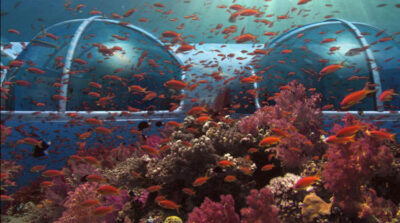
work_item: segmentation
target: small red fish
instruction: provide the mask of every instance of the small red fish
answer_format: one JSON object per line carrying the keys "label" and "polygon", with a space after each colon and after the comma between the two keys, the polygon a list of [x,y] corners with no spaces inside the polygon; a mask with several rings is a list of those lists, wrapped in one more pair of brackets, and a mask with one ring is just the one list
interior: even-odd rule
{"label": "small red fish", "polygon": [[159,201],[157,204],[161,207],[166,209],[175,210],[179,213],[179,209],[181,206],[170,200],[161,200],[163,201]]}
{"label": "small red fish", "polygon": [[223,161],[219,161],[217,164],[218,166],[223,167],[228,167],[233,165],[233,162],[231,161],[225,160],[221,160]]}
{"label": "small red fish", "polygon": [[209,177],[205,176],[204,177],[200,177],[196,179],[193,183],[194,188],[195,187],[198,187],[202,185],[208,181]]}
{"label": "small red fish", "polygon": [[89,199],[87,200],[86,200],[80,203],[81,206],[84,207],[89,207],[99,205],[102,203],[97,199]]}
{"label": "small red fish", "polygon": [[107,185],[102,185],[104,186],[100,186],[96,191],[100,194],[109,196],[110,195],[118,195],[120,194],[120,190],[114,187],[115,186]]}
{"label": "small red fish", "polygon": [[93,210],[92,214],[98,217],[104,216],[109,214],[113,212],[114,210],[113,206],[100,206]]}
{"label": "small red fish", "polygon": [[396,93],[395,94],[394,89],[388,89],[390,90],[386,90],[379,95],[378,100],[382,102],[385,101],[389,101],[393,100],[393,96],[398,95],[400,95]]}
{"label": "small red fish", "polygon": [[281,142],[281,138],[279,137],[272,136],[268,136],[264,138],[259,144],[259,146],[268,146],[276,144],[280,142]]}
{"label": "small red fish", "polygon": [[343,137],[338,137],[335,135],[331,135],[333,136],[330,136],[324,140],[326,143],[335,144],[346,144],[351,142],[355,142],[355,135]]}
{"label": "small red fish", "polygon": [[177,80],[171,79],[173,80],[170,80],[164,83],[164,86],[169,88],[177,90],[181,90],[187,87],[187,84],[182,81],[178,80]]}
{"label": "small red fish", "polygon": [[340,104],[342,109],[345,110],[358,103],[362,100],[369,94],[373,93],[377,90],[376,89],[370,90],[367,83],[363,90],[356,91],[351,93],[346,96],[345,97]]}
{"label": "small red fish", "polygon": [[197,123],[202,124],[212,119],[208,116],[201,116],[199,117],[194,121]]}
{"label": "small red fish", "polygon": [[140,146],[140,149],[145,152],[145,153],[158,155],[159,153],[159,151],[153,147],[148,145],[144,145]]}
{"label": "small red fish", "polygon": [[366,133],[368,135],[379,139],[393,141],[395,140],[395,135],[397,134],[393,133],[394,134],[384,131],[373,130],[371,131],[367,130]]}
{"label": "small red fish", "polygon": [[237,180],[236,176],[232,175],[227,175],[224,179],[225,182],[229,182],[230,183],[231,182],[235,182]]}
{"label": "small red fish", "polygon": [[318,176],[306,176],[308,177],[303,177],[299,180],[298,180],[294,186],[294,189],[305,189],[313,184],[320,179]]}
{"label": "small red fish", "polygon": [[268,165],[264,165],[261,169],[261,171],[267,171],[271,170],[276,166],[273,164],[266,164]]}
{"label": "small red fish", "polygon": [[182,191],[188,195],[191,196],[195,196],[195,194],[196,194],[194,190],[190,188],[183,188]]}
{"label": "small red fish", "polygon": [[152,185],[154,186],[150,186],[147,188],[145,189],[150,193],[159,191],[163,188],[162,187],[161,185]]}
{"label": "small red fish", "polygon": [[60,176],[64,175],[64,172],[59,170],[47,170],[41,173],[43,174],[40,174],[44,177],[51,177]]}
{"label": "small red fish", "polygon": [[336,133],[336,137],[346,137],[355,135],[357,132],[361,130],[364,126],[358,125],[351,125],[353,126],[348,126],[341,129]]}

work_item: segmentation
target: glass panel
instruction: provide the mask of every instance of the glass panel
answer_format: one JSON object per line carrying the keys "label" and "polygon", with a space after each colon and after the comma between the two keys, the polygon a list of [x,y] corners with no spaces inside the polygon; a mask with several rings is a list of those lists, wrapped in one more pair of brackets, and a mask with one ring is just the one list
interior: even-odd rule
{"label": "glass panel", "polygon": [[[263,81],[260,84],[262,93],[259,98],[266,103],[265,100],[279,90],[279,87],[293,80],[298,80],[308,88],[314,88],[319,92],[323,94],[323,104],[325,110],[340,110],[340,103],[347,94],[362,89],[367,81],[370,80],[368,68],[365,55],[361,54],[353,56],[347,56],[346,53],[351,49],[360,47],[359,41],[355,38],[353,33],[341,24],[330,23],[316,26],[312,25],[302,31],[296,30],[285,34],[287,38],[280,41],[272,50],[269,55],[261,58],[255,67],[258,75],[264,75]],[[361,102],[363,103],[352,106],[350,110],[375,110],[374,102],[374,98],[367,98]],[[333,72],[322,72],[323,69],[330,65],[344,66]]]}
{"label": "glass panel", "polygon": [[[373,55],[378,66],[377,70],[379,71],[380,75],[382,91],[393,89],[396,93],[400,93],[400,62],[399,58],[400,54],[400,46],[398,42],[398,38],[394,36],[388,35],[385,31],[383,34],[380,30],[364,25],[359,25],[358,27],[363,34],[367,41],[370,45]],[[394,96],[393,100],[384,102],[384,110],[400,110],[400,96]],[[396,39],[390,39],[394,37]]]}
{"label": "glass panel", "polygon": [[54,111],[58,110],[58,100],[55,95],[60,95],[60,79],[64,61],[63,57],[66,55],[72,35],[80,23],[70,23],[66,25],[60,25],[52,28],[45,33],[39,34],[27,47],[20,55],[17,59],[25,62],[19,69],[13,70],[15,78],[15,84],[11,91],[11,96],[8,103],[11,110],[34,111]]}
{"label": "glass panel", "polygon": [[94,22],[85,31],[79,43],[75,53],[71,69],[71,75],[68,96],[67,110],[129,110],[133,111],[140,110],[169,110],[173,104],[179,104],[179,100],[174,100],[182,93],[177,90],[172,90],[163,86],[163,83],[171,79],[181,80],[181,74],[180,66],[174,58],[161,46],[156,42],[140,32],[119,25],[100,22]]}

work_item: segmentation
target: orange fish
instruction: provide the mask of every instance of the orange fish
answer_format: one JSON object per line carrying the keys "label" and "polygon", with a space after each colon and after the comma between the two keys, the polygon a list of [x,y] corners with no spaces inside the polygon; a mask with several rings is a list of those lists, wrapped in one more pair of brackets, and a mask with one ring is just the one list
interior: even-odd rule
{"label": "orange fish", "polygon": [[367,135],[384,140],[394,141],[395,139],[395,135],[397,134],[393,133],[394,134],[384,131],[373,130],[371,131],[367,130],[366,133]]}
{"label": "orange fish", "polygon": [[253,83],[262,81],[262,77],[258,76],[251,76],[249,77],[243,78],[239,81],[243,84],[244,83],[248,83],[253,84]]}
{"label": "orange fish", "polygon": [[115,186],[107,185],[103,185],[99,187],[96,191],[100,194],[108,196],[111,195],[118,195],[120,194],[120,190],[114,187]]}
{"label": "orange fish", "polygon": [[197,123],[202,124],[212,119],[208,116],[201,116],[199,117],[194,121]]}
{"label": "orange fish", "polygon": [[102,206],[98,207],[92,212],[93,214],[94,215],[98,217],[104,216],[113,212],[114,210],[113,206]]}
{"label": "orange fish", "polygon": [[45,168],[46,170],[46,165],[35,165],[37,166],[33,166],[30,170],[32,172],[39,172],[44,170]]}
{"label": "orange fish", "polygon": [[254,153],[258,152],[258,149],[256,148],[250,148],[250,150],[249,148],[247,152],[251,154]]}
{"label": "orange fish", "polygon": [[313,184],[320,179],[318,176],[306,176],[308,177],[303,177],[299,180],[298,180],[294,186],[294,189],[305,189]]}
{"label": "orange fish", "polygon": [[377,90],[376,89],[370,90],[368,87],[368,82],[365,87],[361,90],[357,91],[351,93],[346,96],[345,97],[340,104],[342,109],[345,110],[358,103],[362,100],[369,94],[373,93]]}
{"label": "orange fish", "polygon": [[276,166],[273,164],[266,164],[268,165],[264,165],[261,169],[261,171],[268,171],[274,168]]}
{"label": "orange fish", "polygon": [[242,35],[238,37],[237,36],[236,43],[243,43],[248,41],[252,41],[255,42],[257,38],[258,37],[251,34],[244,34]]}
{"label": "orange fish", "polygon": [[112,134],[112,130],[109,129],[105,127],[99,126],[101,127],[96,127],[94,130],[94,132],[99,133],[106,135],[108,134]]}
{"label": "orange fish", "polygon": [[170,80],[165,83],[164,82],[164,86],[169,88],[177,90],[181,90],[187,87],[187,84],[182,81],[178,80],[172,80],[174,79]]}
{"label": "orange fish", "polygon": [[272,136],[268,136],[264,138],[259,144],[259,146],[268,146],[276,144],[280,142],[281,142],[281,138],[279,137]]}
{"label": "orange fish", "polygon": [[44,181],[40,183],[40,186],[45,187],[49,187],[54,186],[54,182],[50,181]]}
{"label": "orange fish", "polygon": [[252,170],[250,168],[246,167],[240,167],[240,171],[244,174],[250,176],[253,174]]}
{"label": "orange fish", "polygon": [[338,137],[335,135],[331,135],[333,136],[330,136],[324,140],[326,143],[337,144],[345,144],[351,142],[355,142],[355,135],[343,137]]}
{"label": "orange fish", "polygon": [[217,164],[218,166],[223,167],[228,167],[233,165],[233,162],[231,161],[225,160],[221,160],[223,161],[219,161]]}
{"label": "orange fish", "polygon": [[167,209],[173,210],[175,209],[179,214],[179,209],[181,206],[170,200],[162,200],[157,203],[160,207]]}
{"label": "orange fish", "polygon": [[177,53],[182,52],[184,52],[193,50],[197,49],[193,46],[188,44],[186,44],[181,46],[177,49]]}
{"label": "orange fish", "polygon": [[103,123],[102,121],[95,118],[88,118],[83,121],[86,123],[92,125],[102,125]]}
{"label": "orange fish", "polygon": [[92,175],[87,175],[86,178],[88,182],[105,182],[106,180],[105,178],[99,175],[90,174]]}
{"label": "orange fish", "polygon": [[174,127],[178,127],[178,129],[181,125],[181,124],[175,121],[168,121],[166,124],[169,126]]}
{"label": "orange fish", "polygon": [[148,145],[143,145],[139,147],[141,148],[140,149],[146,153],[150,154],[154,154],[158,155],[159,153],[159,151],[153,147]]}
{"label": "orange fish", "polygon": [[344,63],[340,63],[342,64],[332,64],[325,67],[319,72],[319,75],[324,76],[331,73],[335,72],[340,69],[344,67]]}
{"label": "orange fish", "polygon": [[311,1],[312,0],[299,0],[297,4],[298,5],[302,5],[307,3]]}
{"label": "orange fish", "polygon": [[81,206],[84,207],[89,207],[99,205],[102,203],[97,199],[89,199],[87,200],[86,200],[80,203]]}
{"label": "orange fish", "polygon": [[389,101],[393,100],[393,96],[398,95],[400,95],[396,93],[395,94],[394,89],[390,89],[388,90],[387,90],[383,92],[379,95],[378,100],[382,102],[385,101]]}
{"label": "orange fish", "polygon": [[86,157],[82,157],[83,161],[84,161],[89,164],[99,167],[100,165],[100,163],[95,157],[91,156],[84,156]]}
{"label": "orange fish", "polygon": [[188,195],[190,196],[194,196],[196,194],[194,190],[190,188],[183,188],[182,191]]}
{"label": "orange fish", "polygon": [[65,173],[63,171],[57,170],[48,170],[44,171],[41,175],[44,177],[50,177],[61,176]]}
{"label": "orange fish", "polygon": [[236,176],[232,175],[227,175],[224,179],[225,182],[235,182],[237,180]]}
{"label": "orange fish", "polygon": [[135,91],[135,92],[146,93],[146,88],[144,88],[138,85],[132,85],[128,87],[128,92]]}
{"label": "orange fish", "polygon": [[193,183],[194,188],[195,187],[198,187],[202,185],[208,181],[209,177],[205,176],[204,177],[200,177],[196,179]]}
{"label": "orange fish", "polygon": [[206,112],[206,109],[204,107],[194,106],[196,107],[192,107],[187,113],[187,115],[195,115],[199,114],[203,112]]}
{"label": "orange fish", "polygon": [[162,186],[160,185],[152,185],[154,186],[150,186],[147,188],[146,189],[149,193],[156,192],[162,189]]}
{"label": "orange fish", "polygon": [[341,129],[336,133],[336,137],[346,137],[354,135],[365,126],[357,125],[351,125],[353,126],[348,126]]}

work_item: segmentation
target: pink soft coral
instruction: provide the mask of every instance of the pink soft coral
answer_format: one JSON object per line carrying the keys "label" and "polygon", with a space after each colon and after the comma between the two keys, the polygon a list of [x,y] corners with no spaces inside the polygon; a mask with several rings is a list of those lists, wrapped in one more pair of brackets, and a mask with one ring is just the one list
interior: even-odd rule
{"label": "pink soft coral", "polygon": [[274,199],[272,194],[269,188],[262,188],[259,192],[255,189],[251,190],[250,195],[247,197],[246,202],[249,207],[241,209],[242,219],[241,223],[276,223],[280,222],[278,216],[278,212],[279,212],[278,208],[274,206]]}
{"label": "pink soft coral", "polygon": [[[355,213],[361,211],[361,205],[364,201],[362,188],[366,186],[368,181],[377,175],[384,175],[390,172],[393,156],[388,147],[381,141],[367,135],[364,130],[357,135],[355,142],[344,144],[330,144],[327,153],[329,157],[322,174],[325,183],[325,187],[334,194],[334,200],[345,212]],[[356,125],[356,124],[363,125],[370,130],[376,130],[377,128],[371,124],[360,122],[353,116],[349,114],[344,118],[345,126]],[[334,128],[334,133],[341,127],[337,125]]]}
{"label": "pink soft coral", "polygon": [[320,137],[322,133],[322,114],[318,106],[321,100],[320,94],[315,94],[308,96],[305,87],[296,81],[292,81],[288,85],[283,87],[281,91],[275,98],[276,104],[272,106],[267,106],[260,109],[250,116],[241,120],[239,124],[239,128],[242,133],[257,136],[259,130],[265,128],[277,128],[287,132],[287,137],[284,137],[279,145],[273,148],[277,153],[278,157],[286,167],[293,168],[299,167],[303,162],[304,157],[311,157],[324,151],[326,146],[321,143]]}
{"label": "pink soft coral", "polygon": [[234,200],[231,195],[221,195],[221,202],[215,202],[211,201],[207,196],[199,209],[197,206],[189,215],[188,223],[222,223],[220,222],[229,223],[240,223],[239,217],[237,213],[235,213]]}

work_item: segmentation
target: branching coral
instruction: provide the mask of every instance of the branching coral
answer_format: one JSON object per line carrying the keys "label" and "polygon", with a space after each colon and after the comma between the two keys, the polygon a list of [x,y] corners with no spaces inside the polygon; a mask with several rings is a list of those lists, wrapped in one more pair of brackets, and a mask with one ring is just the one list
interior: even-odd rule
{"label": "branching coral", "polygon": [[1,160],[0,162],[1,170],[1,187],[0,189],[2,193],[5,192],[6,192],[6,188],[10,186],[15,186],[16,184],[13,180],[22,169],[23,171],[23,167],[20,165],[19,165],[14,161]]}
{"label": "branching coral", "polygon": [[300,203],[303,199],[305,195],[304,192],[300,191],[294,189],[294,186],[301,177],[290,173],[288,173],[282,177],[277,177],[272,179],[267,187],[270,189],[275,199],[275,203],[279,210],[279,216],[283,222],[292,223],[299,222],[301,221],[300,208]]}
{"label": "branching coral", "polygon": [[57,222],[61,223],[90,222],[96,222],[96,218],[91,213],[95,207],[91,207],[83,208],[81,205],[82,202],[89,199],[99,199],[100,195],[96,193],[97,184],[93,183],[86,183],[78,186],[75,190],[68,193],[68,197],[63,206],[67,209],[63,213],[61,218],[59,218]]}
{"label": "branching coral", "polygon": [[[349,213],[358,213],[361,209],[361,204],[364,202],[362,189],[374,176],[387,174],[390,170],[393,157],[388,147],[384,145],[382,140],[369,136],[363,131],[358,134],[355,142],[344,144],[331,144],[327,152],[328,156],[328,160],[322,174],[325,184],[325,188],[334,193],[334,201],[345,211]],[[365,125],[368,130],[377,129],[370,124],[359,122],[351,115],[344,117],[345,126],[355,125],[356,124]]]}
{"label": "branching coral", "polygon": [[212,202],[207,196],[201,206],[194,208],[192,212],[189,214],[188,223],[219,223],[223,222],[230,223],[239,223],[240,221],[239,217],[237,213],[235,213],[234,200],[231,195],[221,195],[221,202]]}
{"label": "branching coral", "polygon": [[280,222],[278,215],[279,210],[274,204],[274,199],[270,189],[268,188],[263,188],[258,191],[254,189],[250,191],[250,195],[247,198],[246,202],[249,207],[241,209],[242,223],[275,223]]}
{"label": "branching coral", "polygon": [[215,154],[215,150],[209,138],[205,136],[201,136],[201,137],[194,139],[190,142],[191,146],[184,145],[181,140],[175,141],[172,144],[164,157],[159,160],[155,159],[150,161],[147,167],[148,171],[147,176],[149,177],[158,183],[167,183],[179,179],[185,182],[189,185],[198,177],[204,174],[208,168],[212,167],[216,163],[217,157]]}
{"label": "branching coral", "polygon": [[239,128],[242,133],[256,136],[260,129],[275,128],[285,131],[287,135],[282,138],[282,142],[277,146],[272,149],[277,152],[277,156],[282,162],[285,167],[294,168],[300,167],[303,162],[305,157],[310,157],[317,153],[321,153],[325,148],[320,139],[322,132],[322,114],[318,106],[321,100],[321,96],[317,94],[308,96],[304,86],[295,81],[291,81],[279,94],[279,96],[275,97],[276,104],[272,106],[266,106],[257,111],[252,115],[241,120],[239,124]]}

